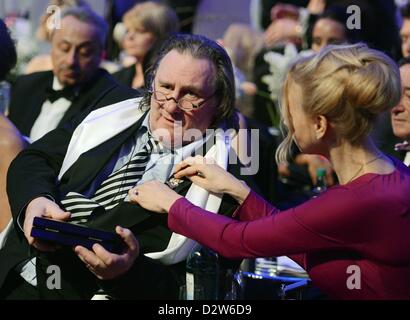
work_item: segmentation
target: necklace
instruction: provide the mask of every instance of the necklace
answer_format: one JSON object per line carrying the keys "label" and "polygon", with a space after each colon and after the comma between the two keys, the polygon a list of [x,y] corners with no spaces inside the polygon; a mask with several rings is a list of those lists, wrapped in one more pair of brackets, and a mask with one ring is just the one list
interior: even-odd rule
{"label": "necklace", "polygon": [[359,170],[344,184],[350,183],[353,179],[357,177],[360,172],[362,171],[365,166],[370,164],[372,163],[383,156],[383,154],[379,154],[378,156],[372,159],[367,162],[363,163],[359,168]]}

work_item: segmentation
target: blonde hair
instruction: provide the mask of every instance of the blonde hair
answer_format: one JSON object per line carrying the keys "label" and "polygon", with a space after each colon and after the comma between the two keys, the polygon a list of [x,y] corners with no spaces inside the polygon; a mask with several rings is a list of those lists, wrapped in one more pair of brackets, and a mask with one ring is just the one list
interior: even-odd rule
{"label": "blonde hair", "polygon": [[288,98],[290,85],[294,83],[299,85],[302,91],[302,108],[309,116],[324,115],[331,124],[338,138],[343,139],[354,145],[360,144],[364,137],[369,134],[378,115],[396,105],[400,102],[401,91],[400,74],[397,66],[394,61],[381,52],[369,48],[364,44],[352,45],[332,45],[325,47],[318,53],[298,60],[290,67],[282,89],[281,104],[282,124],[287,128],[287,134],[276,153],[276,161],[281,162],[286,162],[293,139],[294,131],[292,127],[289,111],[289,103]]}
{"label": "blonde hair", "polygon": [[179,21],[175,12],[168,6],[150,1],[137,4],[126,13],[123,18],[123,22],[132,26],[137,27],[140,25],[147,31],[153,33],[157,39],[161,39],[172,33],[179,31]]}
{"label": "blonde hair", "polygon": [[263,45],[263,36],[246,24],[233,23],[227,29],[224,34],[223,41],[223,45],[230,57],[233,64],[237,67],[249,78],[252,72],[254,65],[255,56],[261,49]]}

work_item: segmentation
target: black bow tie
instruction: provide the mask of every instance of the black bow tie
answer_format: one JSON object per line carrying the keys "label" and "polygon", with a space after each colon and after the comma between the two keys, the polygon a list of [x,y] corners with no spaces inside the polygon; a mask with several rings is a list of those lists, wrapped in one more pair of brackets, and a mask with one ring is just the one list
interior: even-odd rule
{"label": "black bow tie", "polygon": [[61,90],[55,90],[49,87],[46,91],[46,100],[50,101],[52,103],[61,98],[64,98],[70,101],[71,101],[77,96],[78,92],[75,87],[66,87]]}
{"label": "black bow tie", "polygon": [[407,140],[405,141],[404,141],[400,143],[395,144],[395,151],[397,151],[407,153],[405,152],[410,151],[410,144]]}

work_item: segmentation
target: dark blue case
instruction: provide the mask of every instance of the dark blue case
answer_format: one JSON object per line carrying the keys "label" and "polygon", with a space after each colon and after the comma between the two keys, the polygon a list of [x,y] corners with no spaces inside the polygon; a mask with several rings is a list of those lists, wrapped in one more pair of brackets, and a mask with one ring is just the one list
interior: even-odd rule
{"label": "dark blue case", "polygon": [[39,217],[35,217],[33,221],[33,226],[31,232],[31,236],[35,238],[68,246],[73,246],[80,245],[92,251],[92,246],[97,243],[104,247],[107,250],[113,253],[120,253],[125,249],[125,245],[120,236],[114,233],[104,231],[90,228],[72,223],[65,222]]}

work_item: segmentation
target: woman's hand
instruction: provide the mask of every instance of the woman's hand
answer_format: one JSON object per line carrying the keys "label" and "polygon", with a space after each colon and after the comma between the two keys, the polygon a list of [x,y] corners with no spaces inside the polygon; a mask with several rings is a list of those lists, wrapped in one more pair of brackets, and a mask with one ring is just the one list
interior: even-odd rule
{"label": "woman's hand", "polygon": [[213,193],[226,193],[232,195],[240,204],[246,197],[250,190],[244,183],[216,164],[211,159],[207,159],[201,156],[194,157],[189,157],[177,165],[175,171],[175,178],[180,178],[185,177],[191,180],[195,184]]}
{"label": "woman's hand", "polygon": [[182,197],[164,184],[156,180],[151,180],[153,181],[146,182],[129,190],[129,196],[130,202],[138,204],[147,210],[159,213],[167,213],[174,202],[178,199]]}
{"label": "woman's hand", "polygon": [[300,19],[299,18],[299,7],[291,4],[288,4],[278,3],[271,8],[271,21],[274,21],[279,19],[288,18],[296,20]]}
{"label": "woman's hand", "polygon": [[87,268],[101,280],[108,280],[113,279],[127,272],[132,266],[139,253],[139,243],[130,230],[117,226],[116,231],[121,237],[125,243],[127,247],[126,251],[121,254],[114,254],[108,251],[98,244],[94,244],[91,251],[81,246],[77,246],[73,249],[77,255],[85,264]]}
{"label": "woman's hand", "polygon": [[46,242],[32,237],[31,232],[33,226],[33,222],[35,217],[43,217],[59,221],[67,221],[70,217],[70,213],[63,210],[55,203],[51,200],[45,197],[38,197],[29,202],[26,210],[23,228],[24,233],[29,245],[33,246],[40,251],[51,252],[56,250],[57,246],[51,243]]}
{"label": "woman's hand", "polygon": [[290,42],[295,44],[299,43],[301,38],[303,34],[302,28],[299,23],[295,20],[287,18],[277,20],[273,21],[264,32],[264,41],[267,48],[271,48],[276,44],[280,42]]}

